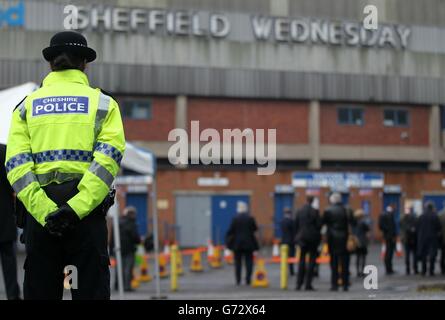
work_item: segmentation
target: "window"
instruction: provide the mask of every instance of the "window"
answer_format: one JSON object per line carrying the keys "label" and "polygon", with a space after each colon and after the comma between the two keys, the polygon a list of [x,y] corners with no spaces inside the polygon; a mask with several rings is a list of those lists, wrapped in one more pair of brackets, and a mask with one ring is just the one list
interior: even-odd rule
{"label": "window", "polygon": [[337,109],[338,117],[338,122],[339,124],[348,125],[356,125],[360,126],[363,125],[363,109],[359,108],[351,107],[342,107]]}
{"label": "window", "polygon": [[121,106],[123,117],[135,119],[139,119],[148,120],[152,118],[152,105],[150,99],[129,99],[127,100],[123,100]]}
{"label": "window", "polygon": [[407,110],[399,109],[385,109],[384,112],[384,120],[383,122],[385,126],[408,126],[408,112]]}

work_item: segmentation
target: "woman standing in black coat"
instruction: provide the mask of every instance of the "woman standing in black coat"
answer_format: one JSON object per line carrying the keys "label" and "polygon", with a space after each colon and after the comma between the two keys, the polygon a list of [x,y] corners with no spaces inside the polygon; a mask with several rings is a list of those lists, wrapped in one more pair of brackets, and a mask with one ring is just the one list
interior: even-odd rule
{"label": "woman standing in black coat", "polygon": [[258,228],[255,219],[248,214],[248,209],[247,204],[243,202],[239,202],[237,206],[237,214],[233,219],[226,235],[226,244],[228,248],[234,252],[236,285],[240,285],[241,281],[242,261],[244,257],[246,267],[246,284],[250,285],[253,268],[253,252],[259,249],[259,246],[255,234]]}
{"label": "woman standing in black coat", "polygon": [[363,271],[366,264],[366,257],[368,253],[369,234],[370,228],[368,223],[366,220],[364,211],[361,209],[359,209],[354,212],[354,218],[356,223],[353,229],[353,232],[356,237],[357,241],[357,247],[355,252],[356,254],[356,259],[357,277],[363,277],[364,275]]}

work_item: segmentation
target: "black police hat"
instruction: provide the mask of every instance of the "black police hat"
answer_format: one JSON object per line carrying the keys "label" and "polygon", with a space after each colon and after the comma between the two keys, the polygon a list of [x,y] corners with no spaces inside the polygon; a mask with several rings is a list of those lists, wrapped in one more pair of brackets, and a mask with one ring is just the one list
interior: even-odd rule
{"label": "black police hat", "polygon": [[50,61],[58,55],[63,52],[73,53],[78,56],[83,57],[89,62],[90,62],[96,59],[96,52],[91,48],[87,47],[87,41],[83,35],[77,32],[71,31],[64,31],[56,34],[51,38],[50,42],[50,46],[42,50],[43,55],[46,61]]}

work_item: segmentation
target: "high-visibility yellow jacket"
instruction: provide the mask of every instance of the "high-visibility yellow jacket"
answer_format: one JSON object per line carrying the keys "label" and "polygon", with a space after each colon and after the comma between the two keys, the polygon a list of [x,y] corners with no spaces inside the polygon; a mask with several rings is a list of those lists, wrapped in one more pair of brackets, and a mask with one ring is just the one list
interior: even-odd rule
{"label": "high-visibility yellow jacket", "polygon": [[114,99],[100,90],[91,88],[87,76],[81,71],[72,69],[49,73],[42,83],[42,87],[25,98],[14,111],[8,140],[6,160],[7,178],[27,210],[40,224],[45,225],[45,217],[57,209],[57,205],[47,196],[41,187],[53,182],[60,183],[76,179],[80,180],[77,195],[69,200],[68,204],[77,214],[82,219],[97,207],[105,198],[118,172],[125,147],[125,140],[122,121],[118,105]]}

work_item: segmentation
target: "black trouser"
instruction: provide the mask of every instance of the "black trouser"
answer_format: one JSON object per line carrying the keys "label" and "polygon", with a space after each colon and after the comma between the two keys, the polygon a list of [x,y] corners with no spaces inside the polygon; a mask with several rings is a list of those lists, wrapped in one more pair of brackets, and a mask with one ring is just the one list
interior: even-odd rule
{"label": "black trouser", "polygon": [[[312,282],[316,260],[318,254],[317,249],[318,245],[305,245],[300,247],[300,256],[298,272],[297,283],[297,287],[299,288],[305,283],[306,288],[312,287]],[[306,271],[306,255],[309,254],[309,265]]]}
{"label": "black trouser", "polygon": [[235,270],[236,284],[240,284],[241,280],[242,262],[243,257],[244,257],[246,266],[246,284],[250,284],[251,280],[252,273],[253,267],[253,251],[247,250],[236,250],[235,252],[234,250],[235,266]]}
{"label": "black trouser", "polygon": [[405,252],[405,259],[406,273],[409,274],[411,270],[411,257],[412,259],[412,263],[413,269],[416,274],[418,273],[418,262],[417,247],[415,242],[406,242],[404,246]]}
{"label": "black trouser", "polygon": [[420,252],[421,252],[420,257],[419,257],[421,262],[422,268],[422,275],[425,275],[427,272],[427,265],[429,262],[429,275],[433,275],[435,270],[435,266],[437,251],[437,247],[435,243],[427,242],[424,246]]}
{"label": "black trouser", "polygon": [[[64,266],[74,266],[77,270],[77,289],[75,289],[75,273],[71,273],[72,281],[71,295],[74,300],[100,299],[110,299],[110,282],[109,259],[107,248],[107,229],[105,217],[100,206],[78,223],[73,230],[60,237],[53,236],[29,214],[27,215],[24,230],[27,255],[25,262],[24,299],[63,299]],[[77,193],[77,183],[73,181],[59,185],[50,185],[43,188],[48,195],[59,207]]]}
{"label": "black trouser", "polygon": [[441,249],[441,256],[440,260],[441,272],[443,274],[445,274],[445,244],[443,243],[442,242]]}
{"label": "black trouser", "polygon": [[334,289],[338,288],[339,272],[339,266],[341,269],[341,274],[342,284],[344,288],[348,288],[349,284],[349,254],[347,252],[339,254],[331,254],[331,287]]}
{"label": "black trouser", "polygon": [[365,247],[363,248],[357,248],[356,253],[356,264],[357,276],[362,276],[364,271],[364,268],[366,264],[367,248]]}
{"label": "black trouser", "polygon": [[0,243],[0,255],[3,272],[3,276],[4,280],[7,297],[8,300],[18,299],[20,296],[20,291],[17,279],[17,270],[16,249],[16,245],[15,241],[9,241]]}
{"label": "black trouser", "polygon": [[393,273],[393,268],[392,261],[395,249],[396,243],[393,239],[385,239],[386,246],[386,250],[384,260],[385,265],[386,273]]}
{"label": "black trouser", "polygon": [[123,264],[123,274],[124,290],[128,291],[129,290],[131,289],[131,282],[133,278],[133,272],[135,260],[135,255],[134,253],[130,253],[122,256]]}

